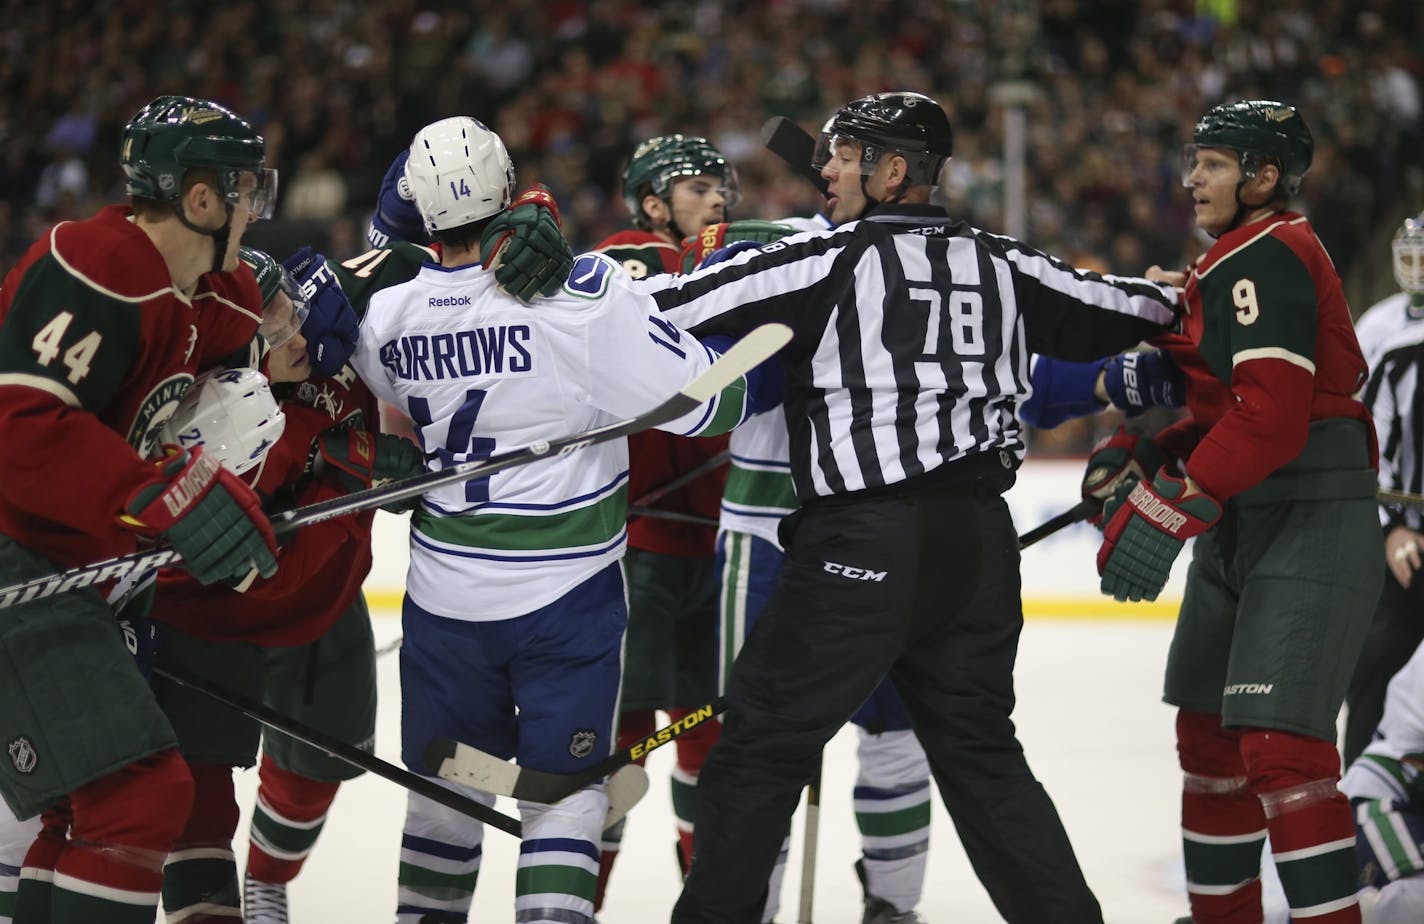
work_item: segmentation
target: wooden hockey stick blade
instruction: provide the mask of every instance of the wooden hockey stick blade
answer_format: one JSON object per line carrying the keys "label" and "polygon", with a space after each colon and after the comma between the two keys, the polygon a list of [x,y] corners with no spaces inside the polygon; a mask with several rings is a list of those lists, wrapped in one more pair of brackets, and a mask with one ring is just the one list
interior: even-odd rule
{"label": "wooden hockey stick blade", "polygon": [[[419,496],[433,489],[488,476],[507,469],[557,455],[567,455],[592,445],[623,437],[675,420],[716,396],[722,390],[781,349],[791,338],[791,329],[783,324],[767,324],[752,330],[698,376],[663,403],[641,415],[571,436],[536,443],[482,460],[468,462],[313,504],[270,517],[274,532],[279,538],[301,527]],[[165,546],[96,562],[0,588],[0,609],[121,578],[136,570],[149,570],[179,563],[181,559],[175,549]]]}
{"label": "wooden hockey stick blade", "polygon": [[648,792],[650,785],[648,776],[643,767],[633,764],[621,768],[609,777],[604,790],[608,800],[608,814],[605,821],[605,829],[611,827],[623,818]]}
{"label": "wooden hockey stick blade", "polygon": [[812,165],[815,152],[816,140],[789,118],[782,116],[773,116],[765,122],[761,129],[760,136],[765,147],[784,161],[801,176],[811,182],[824,197],[829,198],[829,183]]}
{"label": "wooden hockey stick blade", "polygon": [[724,711],[727,703],[719,699],[654,732],[644,740],[614,754],[584,771],[572,774],[559,774],[522,767],[461,742],[448,739],[435,739],[423,754],[425,766],[434,770],[441,778],[498,795],[551,804],[637,760],[653,750],[672,741]]}
{"label": "wooden hockey stick blade", "polygon": [[1095,498],[1086,498],[1071,508],[1053,517],[1044,523],[1019,537],[1019,550],[1024,549],[1074,523],[1094,516],[1102,507],[1102,501]]}
{"label": "wooden hockey stick blade", "polygon": [[354,766],[377,775],[470,817],[489,824],[516,837],[521,837],[522,827],[519,821],[424,777],[406,771],[350,744],[340,741],[239,694],[223,690],[180,668],[169,666],[155,666],[152,672],[195,690],[244,714],[264,725]]}

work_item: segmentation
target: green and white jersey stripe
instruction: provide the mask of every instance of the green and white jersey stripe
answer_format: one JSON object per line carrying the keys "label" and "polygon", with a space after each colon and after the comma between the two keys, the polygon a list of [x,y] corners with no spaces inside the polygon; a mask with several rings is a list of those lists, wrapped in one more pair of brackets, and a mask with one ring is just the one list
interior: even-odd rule
{"label": "green and white jersey stripe", "polygon": [[791,473],[788,431],[781,408],[750,418],[730,435],[731,462],[720,511],[719,527],[723,530],[754,535],[778,546],[777,528],[782,518],[794,511],[798,505]]}

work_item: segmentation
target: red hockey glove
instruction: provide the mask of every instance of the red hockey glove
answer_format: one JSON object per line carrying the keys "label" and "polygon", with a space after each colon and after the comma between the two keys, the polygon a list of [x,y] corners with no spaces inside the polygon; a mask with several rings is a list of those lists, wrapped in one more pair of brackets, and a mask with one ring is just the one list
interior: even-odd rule
{"label": "red hockey glove", "polygon": [[393,480],[408,478],[424,470],[424,458],[417,446],[403,437],[348,427],[333,427],[318,434],[315,447],[314,470],[319,475],[326,471],[334,472],[343,490],[351,493]]}
{"label": "red hockey glove", "polygon": [[258,497],[243,481],[222,467],[215,456],[204,454],[200,446],[185,450],[170,445],[164,447],[165,456],[156,462],[157,476],[137,488],[129,497],[119,521],[145,534],[163,537],[179,552],[189,573],[202,584],[244,580],[254,568],[265,578],[276,572],[276,545],[271,525],[262,511]]}
{"label": "red hockey glove", "polygon": [[522,301],[528,302],[538,295],[554,295],[566,280],[573,264],[573,252],[564,237],[557,204],[549,190],[542,184],[535,184],[513,200],[509,207],[491,220],[481,238],[481,253],[485,266],[494,272],[498,286]]}
{"label": "red hockey glove", "polygon": [[769,243],[794,233],[797,229],[790,225],[767,221],[750,219],[707,225],[698,234],[686,236],[682,242],[681,271],[685,273],[693,272],[707,256],[735,242]]}
{"label": "red hockey glove", "polygon": [[1104,529],[1104,540],[1097,557],[1102,592],[1120,601],[1155,600],[1165,585],[1173,563],[1186,541],[1214,526],[1222,514],[1222,505],[1206,494],[1197,494],[1184,498],[1187,483],[1162,471],[1158,473],[1151,486],[1140,480]]}
{"label": "red hockey glove", "polygon": [[[1164,465],[1169,461],[1165,453],[1150,437],[1131,433],[1120,427],[1116,432],[1100,441],[1089,456],[1087,467],[1081,485],[1082,499],[1097,498],[1107,504],[1124,484],[1150,479]],[[1089,521],[1100,527],[1105,520],[1101,514]]]}

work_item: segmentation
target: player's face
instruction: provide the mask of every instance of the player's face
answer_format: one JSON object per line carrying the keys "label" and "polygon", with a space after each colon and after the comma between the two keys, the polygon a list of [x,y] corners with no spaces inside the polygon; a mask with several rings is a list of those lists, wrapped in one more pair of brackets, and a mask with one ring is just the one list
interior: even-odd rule
{"label": "player's face", "polygon": [[1238,209],[1237,186],[1241,179],[1239,160],[1235,151],[1228,149],[1202,147],[1190,152],[1185,166],[1184,184],[1191,192],[1197,224],[1203,230],[1212,235],[1219,235],[1230,229]]}
{"label": "player's face", "polygon": [[728,198],[728,193],[721,178],[712,174],[702,174],[696,176],[681,178],[673,182],[669,196],[673,222],[684,234],[691,235],[708,225],[725,221]]}
{"label": "player's face", "polygon": [[270,349],[267,355],[267,376],[272,383],[299,382],[309,378],[311,371],[307,349],[307,342],[300,332],[300,323],[297,319],[294,305],[285,292],[278,291],[264,311],[264,327],[268,322],[268,315],[272,315],[271,322],[274,326],[292,330],[286,339]]}
{"label": "player's face", "polygon": [[831,222],[836,225],[859,218],[866,208],[867,202],[862,185],[861,147],[859,143],[841,139],[832,145],[829,157],[820,174],[828,181],[828,208]]}

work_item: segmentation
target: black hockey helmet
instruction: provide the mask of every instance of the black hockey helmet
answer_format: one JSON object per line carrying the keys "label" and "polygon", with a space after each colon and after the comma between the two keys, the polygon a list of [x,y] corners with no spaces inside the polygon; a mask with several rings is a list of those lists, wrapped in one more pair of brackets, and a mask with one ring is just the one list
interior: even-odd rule
{"label": "black hockey helmet", "polygon": [[860,144],[862,169],[867,171],[887,153],[895,153],[905,158],[908,166],[906,186],[937,185],[940,172],[953,152],[953,133],[947,114],[936,101],[919,93],[907,92],[886,92],[863,97],[849,103],[834,114],[824,127],[819,137],[812,165],[818,170],[824,167],[838,138],[854,140]]}

